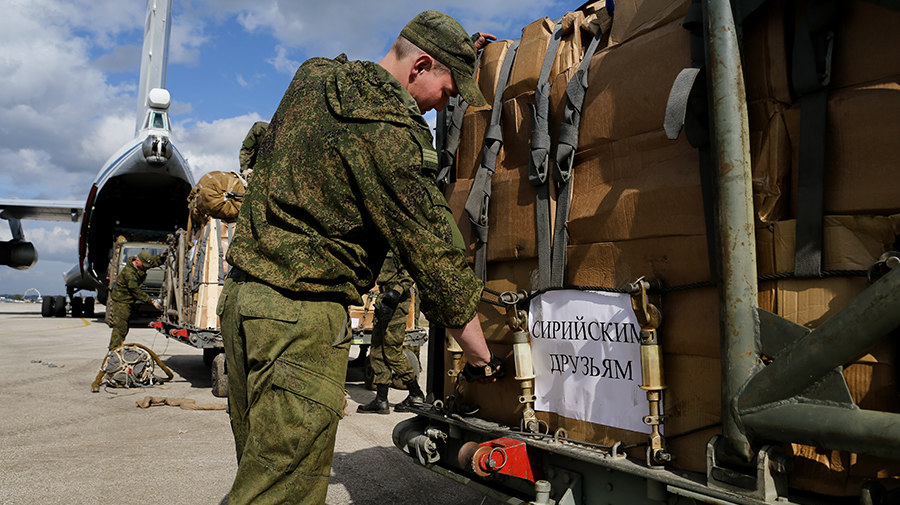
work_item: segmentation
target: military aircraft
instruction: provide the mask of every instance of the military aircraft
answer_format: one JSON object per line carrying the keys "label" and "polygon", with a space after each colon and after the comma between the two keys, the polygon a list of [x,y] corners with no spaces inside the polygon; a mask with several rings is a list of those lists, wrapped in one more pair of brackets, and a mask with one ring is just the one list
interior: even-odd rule
{"label": "military aircraft", "polygon": [[[74,315],[92,311],[93,299],[75,298],[77,291],[95,291],[99,302],[105,304],[108,294],[111,257],[116,241],[165,241],[166,235],[187,224],[187,199],[194,182],[189,164],[172,142],[168,110],[171,100],[169,92],[165,89],[168,45],[170,33],[172,0],[148,0],[143,45],[134,140],[126,143],[104,163],[88,192],[86,202],[3,199],[0,203],[0,217],[9,221],[13,239],[0,244],[0,264],[25,270],[36,263],[38,254],[32,243],[26,241],[21,225],[21,219],[64,220],[81,221],[79,240],[79,263],[63,276]],[[66,314],[65,297],[58,297],[41,314],[62,316]]]}

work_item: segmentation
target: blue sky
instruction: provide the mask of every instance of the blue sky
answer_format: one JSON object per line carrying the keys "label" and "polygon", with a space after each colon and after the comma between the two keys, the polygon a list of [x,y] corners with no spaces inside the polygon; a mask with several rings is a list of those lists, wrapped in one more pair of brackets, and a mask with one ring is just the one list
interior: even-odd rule
{"label": "blue sky", "polygon": [[[406,0],[331,0],[174,0],[166,86],[172,97],[173,138],[187,158],[196,178],[212,170],[238,171],[239,144],[253,122],[271,118],[297,66],[311,56],[335,57],[343,51],[352,59],[379,60],[406,22],[423,9],[437,9],[455,16],[469,31],[492,32],[501,39],[520,37],[522,27],[544,16],[554,19],[582,4],[551,0],[472,0],[423,2]],[[133,136],[146,1],[142,0],[0,0],[0,118],[0,198],[85,200],[90,184],[105,160]],[[32,286],[45,295],[65,293],[61,275],[77,262],[78,224],[25,221],[25,238],[35,243],[41,257],[34,268],[22,271],[0,266],[0,293],[23,293]],[[0,222],[0,241],[12,238],[6,221]]]}

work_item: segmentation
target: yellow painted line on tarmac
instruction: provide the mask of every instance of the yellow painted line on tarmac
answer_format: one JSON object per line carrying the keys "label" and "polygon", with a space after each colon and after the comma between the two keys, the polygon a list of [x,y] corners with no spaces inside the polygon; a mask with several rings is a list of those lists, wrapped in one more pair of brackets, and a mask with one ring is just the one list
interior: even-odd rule
{"label": "yellow painted line on tarmac", "polygon": [[62,328],[58,328],[41,330],[18,331],[12,332],[0,332],[0,335],[14,334],[29,333],[34,333],[56,331],[68,330],[75,329],[85,327],[91,325],[91,323],[82,317],[81,320],[84,324],[78,326]]}

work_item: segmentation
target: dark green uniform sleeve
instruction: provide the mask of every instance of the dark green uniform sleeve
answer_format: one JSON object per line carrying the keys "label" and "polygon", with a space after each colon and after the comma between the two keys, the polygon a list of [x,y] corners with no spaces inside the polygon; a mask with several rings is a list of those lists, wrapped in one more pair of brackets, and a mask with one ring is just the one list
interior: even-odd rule
{"label": "dark green uniform sleeve", "polygon": [[142,286],[147,275],[140,275],[135,267],[123,269],[119,279],[117,282],[124,282],[124,286],[131,298],[142,301],[146,303],[152,303],[152,300],[148,294],[142,290]]}
{"label": "dark green uniform sleeve", "polygon": [[[437,156],[430,144],[430,133],[426,127],[417,130],[409,128],[382,128],[376,122],[371,135],[363,135],[360,142],[342,149],[342,153],[354,172],[358,172],[363,204],[371,219],[416,282],[422,295],[422,309],[429,319],[453,328],[462,327],[475,316],[483,285],[466,262],[463,251],[454,245],[454,223],[447,218],[449,206],[429,175],[437,164]],[[428,140],[416,138],[428,135]]]}
{"label": "dark green uniform sleeve", "polygon": [[255,164],[259,146],[267,130],[268,123],[264,122],[256,122],[248,132],[243,142],[240,151],[240,166],[242,171],[253,168]]}

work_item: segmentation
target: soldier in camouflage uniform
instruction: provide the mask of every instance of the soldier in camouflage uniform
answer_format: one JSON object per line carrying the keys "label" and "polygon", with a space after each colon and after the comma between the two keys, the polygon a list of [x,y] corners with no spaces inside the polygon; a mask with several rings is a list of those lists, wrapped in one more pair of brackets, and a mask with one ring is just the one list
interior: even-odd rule
{"label": "soldier in camouflage uniform", "polygon": [[446,202],[434,183],[438,163],[430,128],[421,114],[433,108],[442,110],[450,96],[460,93],[473,106],[486,103],[472,77],[477,53],[472,42],[455,19],[430,10],[413,18],[381,62],[349,61],[344,54],[335,59],[313,58],[300,66],[275,113],[262,145],[226,260],[233,266],[218,303],[226,354],[230,412],[239,467],[229,497],[229,504],[264,503],[324,504],[338,421],[343,415],[344,388],[351,336],[347,306],[362,304],[361,295],[371,288],[388,250],[393,250],[421,289],[423,311],[431,321],[444,325],[465,351],[469,379],[490,382],[503,376],[503,363],[492,355],[483,337],[476,310],[484,287],[466,262],[459,233]]}
{"label": "soldier in camouflage uniform", "polygon": [[380,291],[375,303],[373,326],[371,343],[370,362],[375,374],[376,396],[372,402],[358,407],[357,411],[363,413],[389,414],[388,393],[394,371],[409,390],[409,396],[395,406],[395,410],[402,412],[416,403],[424,402],[424,395],[414,375],[413,369],[403,352],[403,344],[405,340],[407,318],[412,305],[410,291],[414,281],[393,254],[389,252],[376,282]]}
{"label": "soldier in camouflage uniform", "polygon": [[141,289],[147,277],[146,270],[161,265],[165,259],[167,252],[153,257],[148,250],[143,250],[136,256],[129,257],[124,267],[119,274],[114,288],[110,294],[107,306],[106,320],[112,331],[109,346],[110,351],[122,345],[128,332],[128,321],[134,304],[137,300],[150,304],[162,311],[162,306]]}
{"label": "soldier in camouflage uniform", "polygon": [[269,125],[267,122],[260,121],[254,123],[248,132],[242,144],[240,151],[240,164],[242,176],[249,182],[253,169],[255,165],[260,145]]}

